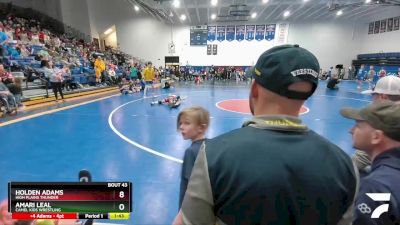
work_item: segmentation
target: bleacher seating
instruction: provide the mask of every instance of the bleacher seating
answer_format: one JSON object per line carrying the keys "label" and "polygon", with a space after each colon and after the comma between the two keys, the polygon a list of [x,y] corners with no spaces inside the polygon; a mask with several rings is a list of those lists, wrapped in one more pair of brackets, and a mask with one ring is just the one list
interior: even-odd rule
{"label": "bleacher seating", "polygon": [[375,53],[363,54],[359,54],[357,57],[358,60],[368,60],[385,59],[400,60],[400,52],[390,52],[386,53]]}

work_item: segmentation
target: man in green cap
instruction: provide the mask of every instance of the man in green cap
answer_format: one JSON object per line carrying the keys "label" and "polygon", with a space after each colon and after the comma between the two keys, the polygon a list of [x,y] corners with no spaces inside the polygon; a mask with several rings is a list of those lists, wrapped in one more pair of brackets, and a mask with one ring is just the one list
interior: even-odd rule
{"label": "man in green cap", "polygon": [[201,147],[192,172],[180,212],[173,224],[263,224],[286,225],[290,224],[305,225],[334,225],[351,223],[351,215],[357,187],[356,169],[353,165],[349,156],[338,147],[308,128],[299,118],[299,111],[306,99],[312,95],[317,87],[318,81],[319,62],[313,54],[297,45],[282,45],[270,49],[260,56],[252,72],[253,79],[249,99],[251,111],[254,117],[240,128],[217,137]]}
{"label": "man in green cap", "polygon": [[355,225],[373,224],[378,225],[391,225],[400,224],[400,126],[400,103],[388,101],[374,103],[360,110],[348,108],[341,109],[341,113],[344,117],[355,120],[356,123],[350,131],[353,141],[353,146],[366,152],[372,161],[371,170],[369,174],[361,179],[359,192],[356,201],[355,219],[353,223]]}

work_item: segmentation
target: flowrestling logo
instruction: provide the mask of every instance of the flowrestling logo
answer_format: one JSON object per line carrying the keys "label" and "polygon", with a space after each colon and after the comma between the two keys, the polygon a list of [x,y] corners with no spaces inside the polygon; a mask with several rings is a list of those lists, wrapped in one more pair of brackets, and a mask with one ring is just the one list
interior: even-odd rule
{"label": "flowrestling logo", "polygon": [[[366,203],[362,203],[357,206],[357,207],[360,212],[364,214],[369,214],[372,212],[371,218],[376,219],[380,217],[383,213],[388,212],[389,208],[389,204],[383,204],[379,206],[373,211],[372,210]],[[391,194],[389,193],[366,193],[366,195],[374,201],[377,202],[389,202]]]}

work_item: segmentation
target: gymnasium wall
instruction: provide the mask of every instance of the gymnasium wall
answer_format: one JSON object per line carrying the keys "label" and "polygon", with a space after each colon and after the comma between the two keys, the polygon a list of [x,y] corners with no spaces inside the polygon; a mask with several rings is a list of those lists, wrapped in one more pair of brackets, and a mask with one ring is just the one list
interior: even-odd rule
{"label": "gymnasium wall", "polygon": [[[250,65],[254,64],[261,53],[274,45],[273,42],[263,41],[244,41],[240,42],[234,41],[213,42],[218,44],[218,56],[207,56],[207,52],[206,47],[190,47],[189,26],[183,24],[183,23],[175,25],[172,29],[172,39],[171,36],[171,27],[152,18],[142,12],[137,13],[124,1],[91,0],[87,0],[91,24],[92,37],[94,33],[101,33],[110,27],[115,24],[116,26],[118,42],[123,50],[133,55],[143,59],[152,61],[157,66],[164,65],[164,57],[172,54],[168,54],[168,44],[173,40],[175,44],[175,55],[179,55],[182,65]],[[352,59],[356,57],[359,47],[354,30],[357,29],[357,25],[346,22],[329,22],[299,23],[290,23],[288,43],[297,43],[311,50],[319,58],[322,68],[326,69],[333,65],[340,64],[350,65]]]}
{"label": "gymnasium wall", "polygon": [[328,21],[323,22],[313,22],[297,23],[291,24],[289,31],[289,43],[296,43],[314,53],[319,60],[321,68],[325,70],[332,66],[339,64],[347,66],[351,65],[351,61],[356,58],[359,47],[358,39],[356,30],[358,25],[351,22],[346,23],[342,22]]}
{"label": "gymnasium wall", "polygon": [[5,3],[13,2],[12,3],[12,4],[26,8],[31,8],[38,11],[43,13],[49,16],[59,20],[62,21],[61,12],[60,1],[69,1],[67,0],[11,0],[0,0],[0,2]]}
{"label": "gymnasium wall", "polygon": [[390,7],[385,10],[381,13],[369,18],[369,20],[365,22],[360,24],[358,31],[359,32],[358,36],[361,38],[359,39],[360,45],[360,49],[359,53],[369,53],[390,52],[400,52],[400,43],[399,45],[400,37],[400,30],[389,32],[368,35],[368,27],[370,22],[378,21],[379,20],[386,19],[394,17],[400,17],[400,7]]}
{"label": "gymnasium wall", "polygon": [[63,23],[72,27],[78,30],[83,33],[90,35],[91,33],[90,25],[90,21],[88,13],[88,8],[87,1],[85,0],[59,0],[60,2],[61,14]]}

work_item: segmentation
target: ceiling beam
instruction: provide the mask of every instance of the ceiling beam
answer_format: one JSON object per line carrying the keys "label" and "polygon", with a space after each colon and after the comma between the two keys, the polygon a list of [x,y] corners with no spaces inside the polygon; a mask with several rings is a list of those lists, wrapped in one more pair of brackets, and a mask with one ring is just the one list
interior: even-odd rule
{"label": "ceiling beam", "polygon": [[305,10],[299,14],[298,15],[294,15],[294,17],[292,17],[292,20],[295,20],[299,18],[307,13],[311,10],[320,7],[317,5],[313,5],[311,6],[306,10]]}
{"label": "ceiling beam", "polygon": [[[278,1],[270,1],[266,4],[271,5],[291,5],[289,4],[299,5],[303,4],[302,0],[297,3],[294,3],[293,0],[280,0]],[[185,6],[188,8],[194,8],[198,7],[201,8],[205,8],[209,7],[210,4],[209,1],[200,1],[200,4],[189,4]],[[258,1],[253,1],[249,3],[246,1],[243,3],[250,7],[260,7],[260,2],[258,2],[262,0],[256,0]],[[218,4],[219,7],[228,7],[232,4],[231,3],[227,2],[222,3],[221,0],[220,0]],[[155,5],[155,4],[152,6],[155,8],[159,8],[163,6]]]}
{"label": "ceiling beam", "polygon": [[363,14],[360,14],[354,17],[356,18],[353,19],[360,19],[361,17],[373,14],[375,14],[383,12],[388,9],[384,8],[386,7],[378,8],[379,7],[375,8],[370,11]]}
{"label": "ceiling beam", "polygon": [[334,12],[329,12],[329,10],[321,10],[321,13],[313,17],[315,18],[312,19],[317,19],[321,17],[322,16],[327,16],[325,15],[330,14]]}
{"label": "ceiling beam", "polygon": [[210,11],[208,6],[207,8],[207,24],[211,23],[210,22]]}
{"label": "ceiling beam", "polygon": [[366,12],[371,10],[372,9],[367,7],[366,9],[362,9],[357,12],[356,12],[352,14],[345,15],[343,18],[347,18],[349,19],[356,16],[357,15],[362,14]]}
{"label": "ceiling beam", "polygon": [[200,22],[201,24],[200,14],[199,13],[199,9],[200,8],[196,7],[196,12],[199,24]]}
{"label": "ceiling beam", "polygon": [[258,17],[261,18],[261,16],[262,16],[266,9],[270,7],[270,4],[266,3],[266,4],[259,14]]}
{"label": "ceiling beam", "polygon": [[328,10],[326,6],[327,5],[322,5],[322,6],[315,8],[318,9],[308,15],[307,15],[302,19],[306,19],[311,17],[318,13],[322,10]]}
{"label": "ceiling beam", "polygon": [[188,10],[188,7],[186,7],[184,0],[180,0],[182,3],[183,7],[185,11],[186,17],[191,25],[192,22],[191,17]]}
{"label": "ceiling beam", "polygon": [[266,16],[264,20],[267,21],[280,7],[280,5],[276,5],[276,6],[272,11],[272,12],[267,15],[267,18]]}
{"label": "ceiling beam", "polygon": [[[296,14],[297,12],[303,9],[304,9],[304,8],[306,4],[302,4],[300,7],[296,7],[296,9],[292,12],[291,13],[290,19],[291,18],[293,18]],[[294,5],[291,5],[292,8]]]}

